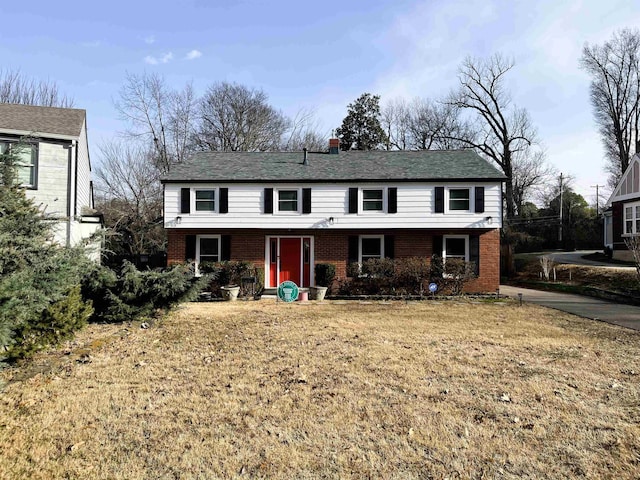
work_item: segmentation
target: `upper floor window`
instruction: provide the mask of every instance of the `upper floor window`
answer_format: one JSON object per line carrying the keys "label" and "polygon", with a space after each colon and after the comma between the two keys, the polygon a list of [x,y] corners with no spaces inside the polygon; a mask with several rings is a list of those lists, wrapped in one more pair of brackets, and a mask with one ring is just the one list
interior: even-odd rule
{"label": "upper floor window", "polygon": [[383,196],[384,189],[362,189],[362,210],[366,212],[367,211],[375,211],[382,212],[384,207]]}
{"label": "upper floor window", "polygon": [[441,213],[453,212],[460,213],[464,212],[471,213],[483,213],[485,210],[485,186],[465,187],[454,187],[436,186],[434,189],[434,213]]}
{"label": "upper floor window", "polygon": [[278,212],[299,212],[298,201],[298,189],[294,190],[278,190]]}
{"label": "upper floor window", "polygon": [[224,187],[218,188],[203,188],[184,187],[180,189],[180,213],[186,214],[193,213],[209,214],[213,213],[218,214],[223,214],[228,213],[228,188]]}
{"label": "upper floor window", "polygon": [[449,210],[454,211],[466,211],[470,210],[470,188],[449,188]]}
{"label": "upper floor window", "polygon": [[625,205],[624,212],[624,234],[632,235],[633,234],[640,234],[640,203],[635,203]]}
{"label": "upper floor window", "polygon": [[215,212],[215,188],[210,190],[195,190],[195,211]]}
{"label": "upper floor window", "polygon": [[18,180],[21,186],[34,189],[37,188],[37,149],[35,145],[29,144],[19,144],[4,141],[6,142],[0,142],[0,153],[5,154],[10,153],[15,156]]}
{"label": "upper floor window", "polygon": [[365,213],[382,213],[393,214],[397,213],[397,187],[361,188],[351,186],[348,190],[348,213],[352,214]]}

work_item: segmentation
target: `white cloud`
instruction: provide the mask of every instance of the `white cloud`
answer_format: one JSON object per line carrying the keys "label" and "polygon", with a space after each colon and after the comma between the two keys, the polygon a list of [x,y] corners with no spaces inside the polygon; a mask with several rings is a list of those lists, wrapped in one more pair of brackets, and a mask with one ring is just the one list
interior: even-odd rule
{"label": "white cloud", "polygon": [[153,56],[147,56],[144,58],[144,62],[151,65],[165,64],[170,62],[173,58],[173,56],[172,52],[169,52],[165,54],[158,58]]}
{"label": "white cloud", "polygon": [[193,60],[198,58],[202,56],[202,52],[201,52],[198,50],[194,49],[187,53],[186,57],[184,58],[187,60]]}
{"label": "white cloud", "polygon": [[150,45],[156,42],[154,41],[156,40],[154,35],[150,35],[146,37],[145,36],[144,41],[145,43]]}
{"label": "white cloud", "polygon": [[91,48],[95,48],[99,47],[103,45],[103,42],[99,40],[96,40],[92,41],[83,42],[80,44],[84,47]]}

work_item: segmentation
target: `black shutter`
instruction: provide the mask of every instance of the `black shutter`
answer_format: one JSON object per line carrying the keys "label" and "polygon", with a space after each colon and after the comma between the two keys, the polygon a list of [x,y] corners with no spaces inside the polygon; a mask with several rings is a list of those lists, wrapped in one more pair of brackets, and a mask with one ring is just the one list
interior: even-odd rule
{"label": "black shutter", "polygon": [[349,189],[349,206],[348,213],[353,214],[357,214],[358,212],[358,188],[352,188],[354,187],[350,188]]}
{"label": "black shutter", "polygon": [[221,238],[221,261],[227,261],[231,260],[231,236],[229,235],[222,235]]}
{"label": "black shutter", "polygon": [[196,252],[196,235],[185,235],[185,261],[191,261],[195,260]]}
{"label": "black shutter", "polygon": [[359,254],[358,250],[359,250],[359,236],[348,236],[348,265],[358,262]]}
{"label": "black shutter", "polygon": [[220,214],[224,214],[228,213],[228,188],[220,188],[219,191],[219,212]]}
{"label": "black shutter", "polygon": [[444,213],[444,187],[435,187],[435,213]]}
{"label": "black shutter", "polygon": [[482,213],[485,211],[484,200],[484,187],[478,187],[476,186],[474,190],[475,190],[475,213]]}
{"label": "black shutter", "polygon": [[432,254],[438,257],[442,257],[443,249],[443,237],[440,235],[435,235],[431,238],[433,239]]}
{"label": "black shutter", "polygon": [[307,214],[311,213],[311,188],[303,188],[302,191],[302,212],[303,214]]}
{"label": "black shutter", "polygon": [[183,213],[190,213],[190,188],[181,188],[181,207],[180,212]]}
{"label": "black shutter", "polygon": [[397,213],[397,188],[395,187],[391,187],[393,188],[388,188],[388,212],[389,214],[393,214]]}
{"label": "black shutter", "polygon": [[385,258],[393,259],[395,258],[394,245],[394,236],[392,235],[385,235],[384,238],[384,248]]}
{"label": "black shutter", "polygon": [[476,276],[479,276],[480,255],[479,240],[479,235],[471,235],[469,238],[469,250],[470,262],[475,262],[475,272]]}
{"label": "black shutter", "polygon": [[264,191],[264,213],[267,214],[272,214],[273,212],[273,188],[265,188]]}

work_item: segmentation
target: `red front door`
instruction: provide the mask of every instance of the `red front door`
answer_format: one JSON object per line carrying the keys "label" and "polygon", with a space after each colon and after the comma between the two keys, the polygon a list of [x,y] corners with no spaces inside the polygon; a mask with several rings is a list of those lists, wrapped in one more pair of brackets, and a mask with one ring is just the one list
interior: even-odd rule
{"label": "red front door", "polygon": [[301,285],[301,238],[280,238],[280,269],[278,283],[289,280]]}

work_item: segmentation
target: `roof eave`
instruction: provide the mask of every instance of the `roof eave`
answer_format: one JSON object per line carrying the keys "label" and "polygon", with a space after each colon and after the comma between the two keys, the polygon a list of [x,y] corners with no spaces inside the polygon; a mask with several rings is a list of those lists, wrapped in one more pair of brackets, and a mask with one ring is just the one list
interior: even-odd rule
{"label": "roof eave", "polygon": [[29,131],[0,128],[0,134],[6,134],[19,136],[24,137],[30,137],[50,139],[61,140],[78,140],[80,135],[73,136],[60,134],[40,132]]}
{"label": "roof eave", "polygon": [[431,183],[438,182],[453,182],[457,183],[480,182],[498,182],[503,183],[507,181],[506,177],[477,177],[463,178],[457,177],[453,178],[440,177],[436,178],[384,178],[364,179],[360,178],[340,179],[247,179],[161,179],[161,184],[178,183],[222,183],[237,184],[260,183],[353,183],[360,182],[364,183],[395,182],[401,183],[418,182],[427,182]]}

